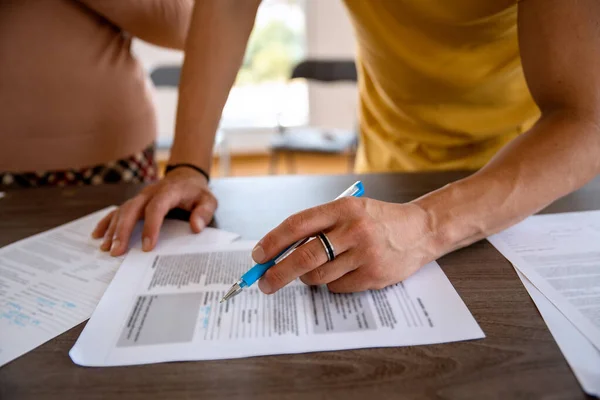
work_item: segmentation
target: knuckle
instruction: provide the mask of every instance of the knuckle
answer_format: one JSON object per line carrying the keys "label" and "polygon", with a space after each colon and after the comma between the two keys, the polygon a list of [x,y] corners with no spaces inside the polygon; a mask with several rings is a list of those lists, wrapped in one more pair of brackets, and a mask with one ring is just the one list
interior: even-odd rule
{"label": "knuckle", "polygon": [[344,213],[361,214],[364,210],[364,199],[355,197],[345,197],[338,200],[339,207],[343,210]]}
{"label": "knuckle", "polygon": [[165,208],[164,201],[161,201],[161,199],[155,198],[154,200],[149,202],[145,207],[144,211],[146,216],[154,214],[161,213],[164,209]]}
{"label": "knuckle", "polygon": [[363,243],[365,239],[371,238],[375,232],[375,226],[373,222],[364,218],[362,218],[355,221],[354,222],[351,227],[351,231],[354,237],[361,240]]}
{"label": "knuckle", "polygon": [[155,183],[153,183],[143,188],[140,192],[136,197],[142,197],[146,198],[151,197],[161,188],[164,183],[164,179],[160,181]]}
{"label": "knuckle", "polygon": [[367,244],[360,252],[362,258],[366,264],[375,264],[377,259],[379,258],[379,250],[375,247],[377,246],[369,245]]}
{"label": "knuckle", "polygon": [[312,274],[314,277],[315,284],[321,284],[326,283],[327,279],[327,275],[324,267],[319,267],[314,270]]}
{"label": "knuckle", "polygon": [[380,269],[376,265],[372,265],[370,268],[366,268],[364,272],[365,277],[366,281],[371,282],[369,283],[374,283],[380,280],[381,278],[381,274]]}
{"label": "knuckle", "polygon": [[311,270],[319,265],[319,257],[309,246],[303,246],[295,252],[297,253],[296,260],[297,258],[296,264],[296,268],[301,271]]}
{"label": "knuckle", "polygon": [[272,234],[268,234],[262,238],[260,242],[261,246],[266,254],[271,254],[276,251],[279,247],[279,244],[277,240],[276,235]]}
{"label": "knuckle", "polygon": [[323,267],[319,267],[309,272],[302,277],[303,282],[310,285],[318,285],[322,284],[327,283],[326,278],[326,274]]}
{"label": "knuckle", "polygon": [[135,199],[131,199],[126,202],[119,208],[121,217],[124,217],[130,216],[135,213],[138,208],[139,210],[139,201],[134,201],[138,198],[133,198]]}
{"label": "knuckle", "polygon": [[169,198],[178,194],[179,193],[178,189],[181,187],[179,185],[172,183],[167,183],[164,185],[159,189],[154,197],[156,199],[160,199]]}
{"label": "knuckle", "polygon": [[277,268],[271,268],[265,273],[265,277],[268,281],[270,285],[270,287],[276,290],[281,287],[282,287],[286,284],[286,280],[284,274]]}
{"label": "knuckle", "polygon": [[306,231],[307,219],[303,213],[296,213],[289,217],[285,220],[284,225],[285,229],[294,235],[295,234],[300,234]]}

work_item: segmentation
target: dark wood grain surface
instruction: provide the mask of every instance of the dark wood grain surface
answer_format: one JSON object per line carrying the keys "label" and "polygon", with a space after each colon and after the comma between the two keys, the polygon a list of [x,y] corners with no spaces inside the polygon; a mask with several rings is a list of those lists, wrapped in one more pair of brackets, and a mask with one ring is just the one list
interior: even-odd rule
{"label": "dark wood grain surface", "polygon": [[[586,397],[543,321],[511,266],[488,242],[483,241],[448,255],[438,261],[485,333],[486,339],[448,344],[259,357],[235,360],[169,363],[132,367],[86,368],[74,365],[67,354],[85,325],[81,324],[27,354],[0,368],[0,399],[166,398],[213,399],[356,399],[495,398],[501,399],[524,398],[574,399]],[[239,233],[246,239],[257,239],[291,213],[331,199],[356,180],[356,176],[319,177],[232,178],[215,181],[213,186],[220,203],[214,226]],[[5,245],[85,215],[111,204],[118,204],[137,192],[137,186],[107,186],[70,189],[40,189],[10,192],[0,202],[0,245]],[[463,176],[460,172],[434,174],[387,174],[361,176],[369,197],[396,202],[405,202]],[[600,178],[579,191],[554,203],[545,212],[600,209]]]}

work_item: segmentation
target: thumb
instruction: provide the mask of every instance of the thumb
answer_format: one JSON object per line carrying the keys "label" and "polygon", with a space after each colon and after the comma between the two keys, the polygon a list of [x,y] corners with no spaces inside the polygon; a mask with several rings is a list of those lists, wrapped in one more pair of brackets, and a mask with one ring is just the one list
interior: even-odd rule
{"label": "thumb", "polygon": [[194,208],[191,213],[190,218],[190,224],[191,228],[194,233],[199,233],[210,223],[212,219],[217,206],[217,203],[214,197],[208,195],[204,195]]}

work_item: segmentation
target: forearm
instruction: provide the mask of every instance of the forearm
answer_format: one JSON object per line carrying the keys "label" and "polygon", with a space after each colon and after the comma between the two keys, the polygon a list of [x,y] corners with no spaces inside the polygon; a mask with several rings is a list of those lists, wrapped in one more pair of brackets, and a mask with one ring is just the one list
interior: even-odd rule
{"label": "forearm", "polygon": [[242,62],[248,38],[251,32],[260,0],[220,0],[218,1],[198,1],[195,5],[186,45],[186,56],[182,70],[179,93],[179,104],[177,114],[175,138],[170,157],[170,163],[183,162],[192,163],[201,167],[208,171],[210,168],[214,138],[227,97]]}
{"label": "forearm", "polygon": [[185,42],[195,0],[80,0],[88,7],[103,16],[112,23],[124,31],[147,42],[160,46],[177,49],[183,49]]}
{"label": "forearm", "polygon": [[418,199],[414,203],[426,210],[430,220],[431,244],[439,255],[470,244],[502,230],[538,211],[557,199],[579,188],[600,173],[600,128],[597,117],[592,115],[581,115],[565,110],[551,112],[544,116],[530,131],[514,140],[483,168],[468,178],[458,181]]}

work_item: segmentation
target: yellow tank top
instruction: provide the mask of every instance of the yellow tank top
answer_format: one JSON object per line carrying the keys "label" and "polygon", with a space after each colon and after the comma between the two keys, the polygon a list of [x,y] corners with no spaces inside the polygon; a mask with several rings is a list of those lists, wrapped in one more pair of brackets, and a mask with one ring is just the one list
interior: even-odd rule
{"label": "yellow tank top", "polygon": [[356,168],[358,172],[475,169],[482,167],[502,146],[533,125],[540,113],[529,93],[520,62],[517,34],[517,0],[344,0],[351,14],[357,36],[358,48],[357,65],[359,76],[361,142],[358,151]]}

